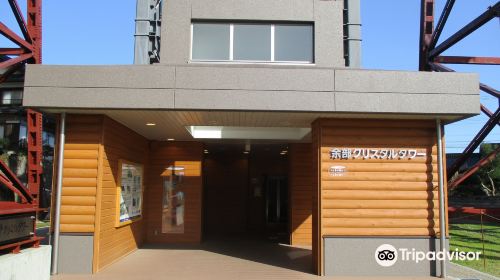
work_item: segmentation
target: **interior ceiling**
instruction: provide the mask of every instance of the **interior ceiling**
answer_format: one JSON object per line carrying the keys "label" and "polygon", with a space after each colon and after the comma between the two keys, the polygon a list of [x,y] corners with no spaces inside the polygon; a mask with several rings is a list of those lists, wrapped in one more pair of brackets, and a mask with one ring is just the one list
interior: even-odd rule
{"label": "interior ceiling", "polygon": [[[191,141],[195,140],[187,130],[185,126],[229,126],[252,127],[295,127],[308,128],[315,119],[320,118],[396,118],[400,119],[405,118],[411,119],[434,118],[437,116],[410,116],[392,115],[388,114],[384,115],[349,114],[329,113],[292,112],[264,112],[230,111],[178,111],[128,110],[78,110],[74,109],[68,110],[50,109],[45,112],[58,113],[64,111],[70,114],[104,114],[151,140],[164,141],[168,139],[174,139],[178,141]],[[196,139],[197,141],[212,142],[245,143],[246,139],[236,140],[224,140],[218,139],[204,140]],[[252,140],[251,143],[271,143],[280,141],[260,140]],[[310,142],[310,133],[301,140],[297,141],[286,141],[289,142]],[[154,126],[146,126],[147,122],[157,124]]]}

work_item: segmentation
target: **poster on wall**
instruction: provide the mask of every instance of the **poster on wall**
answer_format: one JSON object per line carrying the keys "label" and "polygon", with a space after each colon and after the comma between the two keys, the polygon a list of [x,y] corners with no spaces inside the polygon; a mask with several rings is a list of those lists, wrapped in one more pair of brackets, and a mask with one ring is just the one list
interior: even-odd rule
{"label": "poster on wall", "polygon": [[162,215],[162,233],[184,233],[185,193],[183,189],[183,185],[184,167],[176,166],[171,166],[162,173],[163,183]]}
{"label": "poster on wall", "polygon": [[120,161],[121,173],[119,191],[119,223],[130,221],[139,218],[142,214],[143,174],[143,169],[142,165],[124,161]]}

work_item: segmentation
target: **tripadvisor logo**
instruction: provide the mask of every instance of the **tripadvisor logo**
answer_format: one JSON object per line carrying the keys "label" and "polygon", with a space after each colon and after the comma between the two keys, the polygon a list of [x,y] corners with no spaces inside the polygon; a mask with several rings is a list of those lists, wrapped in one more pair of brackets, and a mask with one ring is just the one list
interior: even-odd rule
{"label": "tripadvisor logo", "polygon": [[480,252],[465,252],[456,250],[447,252],[445,251],[428,251],[430,252],[419,251],[414,248],[410,249],[406,248],[401,248],[397,249],[393,246],[389,244],[381,244],[375,251],[375,260],[380,266],[387,267],[393,266],[398,260],[403,261],[419,263],[425,260],[430,261],[455,260],[468,261],[479,260]]}

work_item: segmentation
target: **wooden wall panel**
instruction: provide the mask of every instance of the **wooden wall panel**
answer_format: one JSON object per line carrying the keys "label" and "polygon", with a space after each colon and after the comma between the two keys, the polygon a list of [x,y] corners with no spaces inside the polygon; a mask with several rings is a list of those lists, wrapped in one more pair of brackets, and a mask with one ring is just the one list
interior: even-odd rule
{"label": "wooden wall panel", "polygon": [[312,200],[313,170],[313,152],[311,144],[290,144],[289,149],[289,178],[290,200],[290,233],[291,231],[290,241],[292,245],[312,245]]}
{"label": "wooden wall panel", "polygon": [[98,163],[98,152],[101,139],[102,123],[103,118],[101,116],[79,115],[68,115],[66,119],[66,134],[63,169],[63,177],[61,207],[61,232],[66,233],[93,233],[95,228],[96,202]]}
{"label": "wooden wall panel", "polygon": [[[148,143],[147,139],[119,123],[109,118],[105,117],[103,121],[103,137],[100,168],[102,170],[97,197],[97,206],[99,215],[97,216],[95,239],[98,242],[94,248],[94,271],[98,271],[138,248],[144,242],[144,204],[143,207],[143,219],[135,221],[130,224],[115,228],[117,208],[116,210],[117,188],[117,183],[120,176],[118,162],[121,159],[131,162],[142,164],[145,170],[147,167]],[[144,182],[144,192],[148,192],[148,185]]]}
{"label": "wooden wall panel", "polygon": [[186,173],[186,175],[183,179],[183,186],[185,189],[185,216],[184,218],[185,226],[183,234],[162,234],[161,230],[162,220],[162,214],[163,180],[160,175],[164,172],[166,168],[174,164],[178,166],[182,164],[184,167],[188,162],[192,166],[196,167],[197,170],[201,170],[202,157],[203,153],[203,144],[196,142],[151,142],[150,149],[149,163],[146,172],[146,185],[149,187],[145,193],[146,227],[146,242],[151,243],[201,243],[202,229],[202,174],[195,172]]}
{"label": "wooden wall panel", "polygon": [[[321,236],[429,236],[439,235],[439,199],[438,190],[436,125],[434,121],[394,120],[358,120],[324,119],[318,121],[319,145],[321,196],[320,207],[321,227]],[[366,159],[361,158],[331,159],[330,154],[331,148],[396,149],[415,149],[419,152],[426,152],[427,157],[419,157],[412,159]],[[344,166],[346,171],[333,177],[330,173],[331,166]]]}

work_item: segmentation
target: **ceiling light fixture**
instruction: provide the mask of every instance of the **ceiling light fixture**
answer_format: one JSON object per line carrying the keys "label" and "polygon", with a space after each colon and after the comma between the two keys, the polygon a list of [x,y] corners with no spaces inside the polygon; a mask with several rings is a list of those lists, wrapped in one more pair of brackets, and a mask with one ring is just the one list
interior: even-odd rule
{"label": "ceiling light fixture", "polygon": [[147,125],[145,126],[156,126],[156,123],[149,122],[145,124]]}
{"label": "ceiling light fixture", "polygon": [[250,140],[254,139],[265,140],[300,140],[307,136],[311,132],[311,128],[287,127],[242,127],[220,126],[186,126],[186,128],[193,138],[198,139],[243,139]]}
{"label": "ceiling light fixture", "polygon": [[167,141],[175,141],[175,139],[173,138],[168,138]]}

